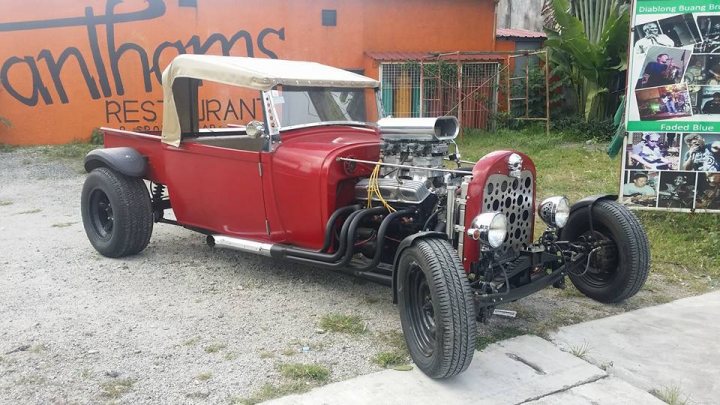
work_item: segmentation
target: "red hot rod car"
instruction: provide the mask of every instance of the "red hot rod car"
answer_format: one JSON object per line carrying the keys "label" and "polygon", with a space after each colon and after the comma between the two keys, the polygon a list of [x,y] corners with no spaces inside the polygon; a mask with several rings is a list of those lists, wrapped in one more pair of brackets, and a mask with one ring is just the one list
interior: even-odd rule
{"label": "red hot rod car", "polygon": [[[180,55],[163,72],[164,112],[162,132],[137,132],[103,128],[105,148],[90,152],[84,161],[88,174],[82,191],[81,208],[85,230],[92,245],[105,257],[135,255],[148,246],[154,223],[176,224],[206,235],[209,244],[350,273],[391,286],[409,351],[415,364],[431,378],[448,378],[465,370],[473,359],[477,322],[487,320],[495,306],[522,298],[548,286],[563,287],[566,275],[582,293],[600,302],[615,303],[635,295],[647,279],[649,259],[647,237],[634,215],[606,195],[588,197],[570,206],[565,197],[555,196],[536,203],[536,169],[530,157],[510,149],[491,153],[476,162],[462,162],[454,139],[460,129],[454,117],[407,119],[382,117],[376,80],[317,63],[233,57]],[[200,128],[200,116],[209,114],[200,94],[215,89],[225,96],[235,94],[225,88],[248,90],[261,102],[261,120],[218,128]],[[548,227],[537,239],[532,238],[536,212]],[[174,219],[165,213],[172,208]]]}

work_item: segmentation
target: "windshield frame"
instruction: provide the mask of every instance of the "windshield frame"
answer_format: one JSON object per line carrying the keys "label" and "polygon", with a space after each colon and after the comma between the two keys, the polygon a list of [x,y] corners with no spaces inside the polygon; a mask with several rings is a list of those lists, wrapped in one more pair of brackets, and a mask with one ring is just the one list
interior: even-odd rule
{"label": "windshield frame", "polygon": [[340,91],[345,90],[350,91],[373,92],[372,96],[365,94],[365,103],[374,102],[375,106],[370,109],[366,108],[366,112],[374,113],[379,119],[385,116],[383,110],[380,100],[380,92],[378,87],[359,88],[349,87],[302,86],[279,85],[268,91],[262,91],[263,107],[264,111],[266,128],[269,128],[270,135],[278,135],[283,131],[305,128],[324,126],[341,125],[346,126],[377,127],[377,120],[333,120],[302,123],[291,125],[283,125],[282,120],[279,115],[276,106],[280,104],[274,101],[279,97],[285,97],[277,95],[278,88],[284,88],[283,91],[296,91],[301,94],[303,92],[295,89],[313,89],[335,91]]}

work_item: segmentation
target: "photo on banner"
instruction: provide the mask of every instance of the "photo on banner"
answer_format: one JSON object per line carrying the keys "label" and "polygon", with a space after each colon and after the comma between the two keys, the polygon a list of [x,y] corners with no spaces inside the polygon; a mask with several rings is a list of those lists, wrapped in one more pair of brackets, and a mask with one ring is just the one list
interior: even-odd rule
{"label": "photo on banner", "polygon": [[696,54],[698,53],[692,55],[683,80],[690,86],[720,86],[720,54]]}
{"label": "photo on banner", "polygon": [[676,84],[680,84],[683,78],[692,54],[691,49],[679,48],[673,48],[657,46],[651,46],[646,53],[645,61],[642,72],[636,79],[636,89],[648,88]]}
{"label": "photo on banner", "polygon": [[646,132],[644,133],[634,133],[630,134],[631,140],[627,145],[626,150],[627,156],[625,168],[629,170],[674,170],[679,168],[679,157],[678,138],[676,133],[664,133]]}
{"label": "photo on banner", "polygon": [[699,43],[695,46],[695,52],[699,53],[716,54],[720,53],[720,15],[706,15],[702,16],[698,16],[696,20],[703,40],[703,42]]}
{"label": "photo on banner", "polygon": [[656,171],[626,170],[623,183],[623,187],[622,200],[625,205],[639,207],[656,207],[657,203],[657,189],[660,173]]}
{"label": "photo on banner", "polygon": [[647,121],[668,120],[683,117],[688,117],[693,115],[693,100],[686,83],[641,89],[635,91],[635,95],[639,112],[640,120]]}
{"label": "photo on banner", "polygon": [[703,115],[711,115],[715,117],[702,117],[705,119],[716,120],[720,120],[720,86],[694,86],[689,89],[693,90],[690,96],[693,101],[693,110],[696,114]]}
{"label": "photo on banner", "polygon": [[692,133],[683,135],[683,141],[680,155],[682,158],[681,170],[712,172],[720,172],[720,134],[705,134]]}
{"label": "photo on banner", "polygon": [[709,172],[707,173],[699,173],[698,178],[697,197],[695,207],[696,209],[709,210],[720,210],[720,172]]}
{"label": "photo on banner", "polygon": [[658,193],[658,208],[692,209],[694,207],[697,173],[693,172],[685,172],[665,171],[660,174]]}
{"label": "photo on banner", "polygon": [[635,37],[634,50],[635,54],[643,54],[647,52],[650,47],[655,46],[680,47],[702,43],[702,39],[701,32],[696,20],[692,14],[685,14],[677,16],[670,17],[660,20],[647,22],[633,27]]}

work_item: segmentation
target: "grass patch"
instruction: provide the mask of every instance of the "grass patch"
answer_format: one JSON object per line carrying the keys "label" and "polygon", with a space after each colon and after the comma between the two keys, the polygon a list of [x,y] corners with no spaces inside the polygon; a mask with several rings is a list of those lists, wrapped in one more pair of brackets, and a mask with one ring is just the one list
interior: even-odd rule
{"label": "grass patch", "polygon": [[21,215],[38,213],[42,211],[41,209],[31,209],[33,210],[28,210],[19,212],[14,215]]}
{"label": "grass patch", "polygon": [[99,145],[98,145],[77,141],[66,144],[60,145],[51,145],[38,147],[38,150],[46,156],[53,159],[70,159],[74,160],[83,158],[92,150],[99,148]]}
{"label": "grass patch", "polygon": [[720,216],[711,214],[672,213],[648,212],[638,212],[637,214],[645,229],[651,242],[651,252],[653,263],[653,271],[664,275],[667,279],[676,284],[685,285],[699,292],[712,288],[717,287],[720,279],[720,252],[717,248],[720,244]]}
{"label": "grass patch", "polygon": [[13,151],[18,148],[16,146],[0,143],[0,153],[8,153]]}
{"label": "grass patch", "polygon": [[399,351],[390,351],[388,352],[381,352],[374,356],[373,361],[376,364],[384,368],[391,368],[408,363],[408,358],[406,354]]}
{"label": "grass patch", "polygon": [[483,350],[493,343],[504,340],[523,335],[527,333],[527,332],[521,329],[514,327],[503,327],[493,331],[488,335],[482,336],[478,336],[476,342],[476,350]]}
{"label": "grass patch", "polygon": [[136,381],[130,378],[123,379],[116,379],[102,383],[101,386],[102,392],[102,396],[109,399],[117,399],[121,397],[127,393],[131,390],[135,382]]}
{"label": "grass patch", "polygon": [[659,399],[671,405],[684,405],[688,403],[688,399],[686,396],[683,400],[681,391],[679,387],[672,386],[674,387],[663,387],[659,389],[655,389],[650,391],[650,393]]}
{"label": "grass patch", "polygon": [[211,372],[205,372],[198,374],[195,378],[196,380],[201,381],[207,381],[211,379],[213,375]]}
{"label": "grass patch", "polygon": [[290,364],[281,364],[278,368],[282,376],[294,380],[302,380],[320,382],[328,381],[327,380],[330,374],[330,370],[325,366],[317,364],[288,363]]}
{"label": "grass patch", "polygon": [[327,314],[321,318],[320,324],[320,328],[328,331],[352,334],[360,334],[366,332],[366,327],[364,322],[359,316],[338,314]]}
{"label": "grass patch", "polygon": [[589,352],[589,345],[586,341],[582,345],[572,346],[568,349],[570,349],[570,353],[579,358],[584,359],[585,359],[585,357]]}
{"label": "grass patch", "polygon": [[221,343],[214,343],[204,348],[205,352],[210,353],[216,353],[226,348],[226,345]]}
{"label": "grass patch", "polygon": [[235,405],[253,405],[273,399],[293,394],[297,394],[306,392],[314,386],[301,382],[292,382],[278,385],[266,384],[257,392],[253,396],[245,398],[235,397],[230,398],[229,403]]}
{"label": "grass patch", "polygon": [[13,204],[13,202],[12,201],[4,200],[0,200],[0,206],[8,206]]}

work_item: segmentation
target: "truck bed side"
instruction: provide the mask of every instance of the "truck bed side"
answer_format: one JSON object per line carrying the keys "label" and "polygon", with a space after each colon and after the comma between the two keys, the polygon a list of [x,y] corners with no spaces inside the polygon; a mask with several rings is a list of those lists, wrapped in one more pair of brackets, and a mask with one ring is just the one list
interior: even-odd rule
{"label": "truck bed side", "polygon": [[148,171],[145,178],[153,182],[165,184],[166,178],[163,159],[164,155],[161,151],[167,146],[161,142],[161,138],[159,132],[142,133],[103,127],[102,129],[104,136],[104,148],[123,147],[130,147],[136,150],[147,159],[148,167]]}

